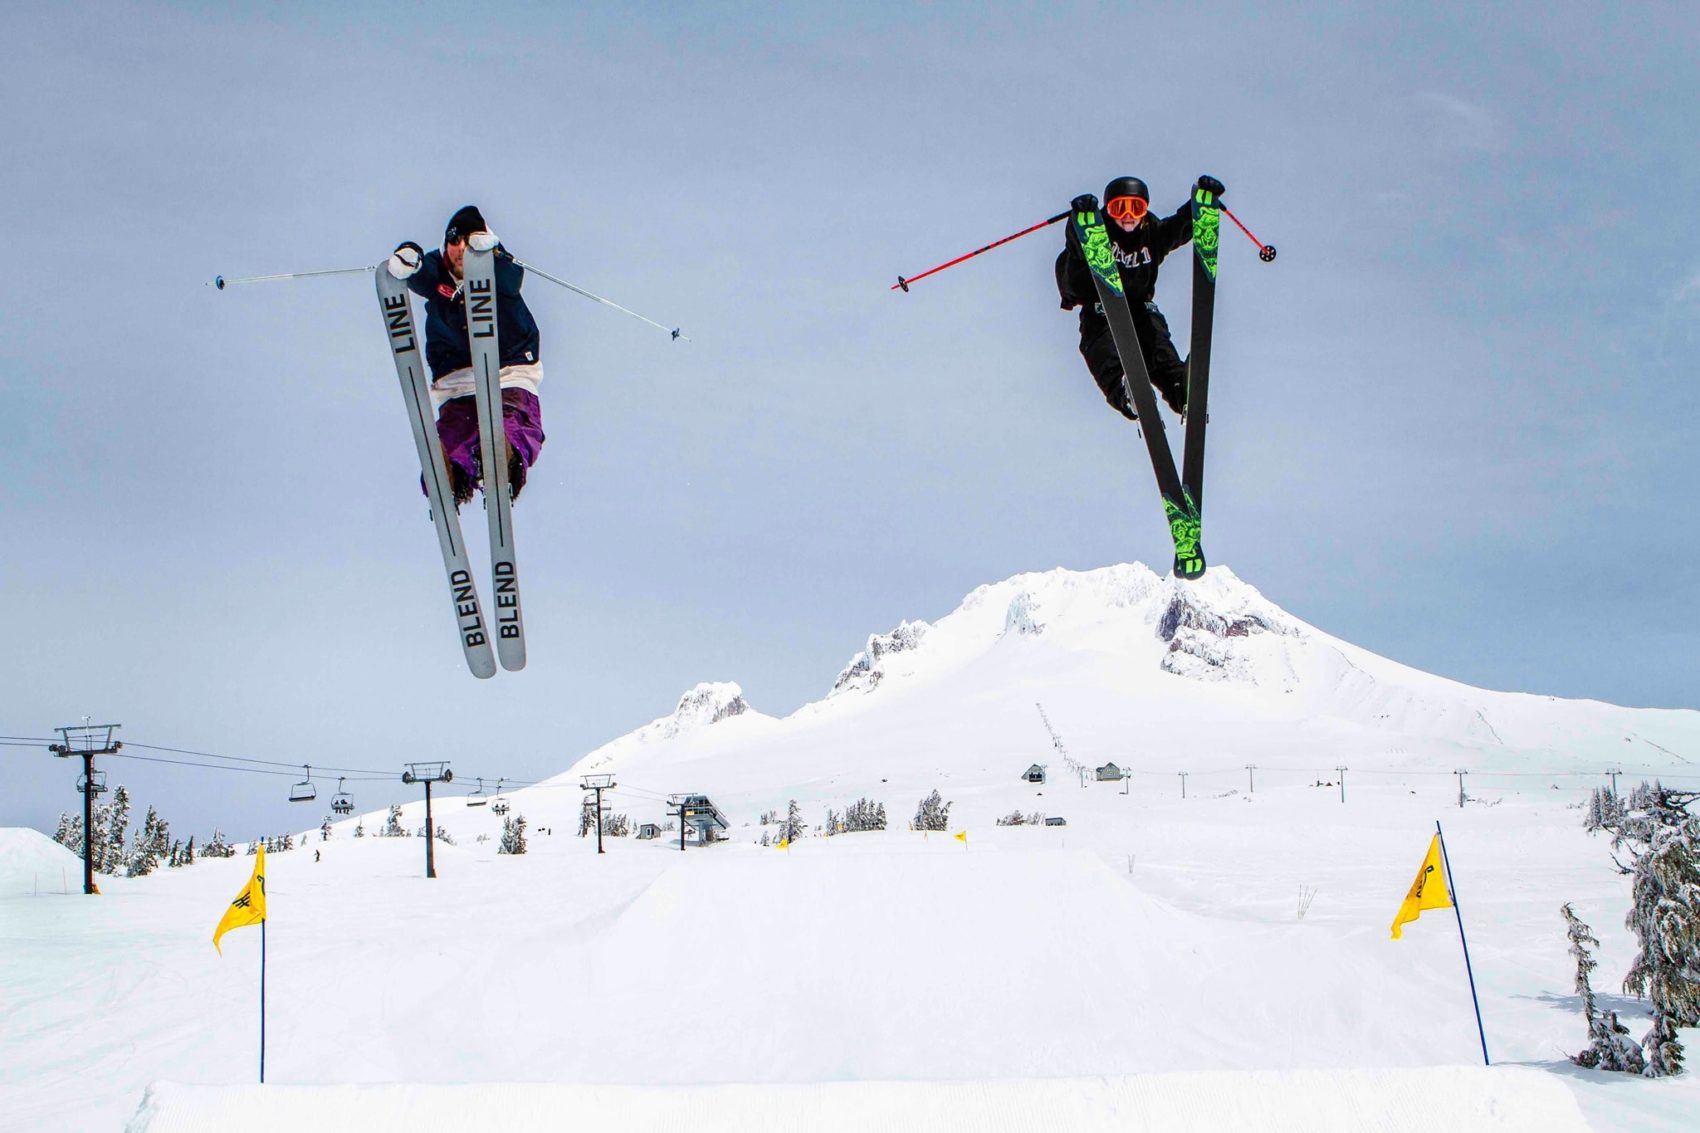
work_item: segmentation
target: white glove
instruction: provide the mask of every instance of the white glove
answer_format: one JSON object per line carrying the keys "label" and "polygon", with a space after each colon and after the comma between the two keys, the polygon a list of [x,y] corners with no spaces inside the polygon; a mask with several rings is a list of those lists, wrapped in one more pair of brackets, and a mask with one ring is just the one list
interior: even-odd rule
{"label": "white glove", "polygon": [[500,242],[496,235],[487,231],[470,234],[467,238],[468,247],[477,252],[485,252],[493,250]]}
{"label": "white glove", "polygon": [[399,246],[387,261],[386,267],[390,274],[398,280],[406,280],[418,271],[422,263],[422,250],[415,244],[408,242]]}

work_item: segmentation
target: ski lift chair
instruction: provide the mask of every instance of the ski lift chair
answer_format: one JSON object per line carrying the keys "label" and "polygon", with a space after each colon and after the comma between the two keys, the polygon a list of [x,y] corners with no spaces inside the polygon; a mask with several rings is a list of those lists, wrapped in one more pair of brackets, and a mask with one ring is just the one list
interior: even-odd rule
{"label": "ski lift chair", "polygon": [[306,772],[306,779],[302,782],[292,785],[288,798],[292,802],[308,802],[316,799],[316,788],[311,778],[310,765],[303,765]]}
{"label": "ski lift chair", "polygon": [[76,789],[80,793],[89,793],[98,796],[107,792],[106,775],[104,771],[97,770],[93,772],[92,781],[86,776],[79,776]]}
{"label": "ski lift chair", "polygon": [[502,787],[504,780],[499,778],[496,796],[490,806],[491,813],[504,817],[510,810],[508,802],[501,794]]}
{"label": "ski lift chair", "polygon": [[333,797],[331,805],[332,812],[338,815],[349,815],[354,809],[351,797],[343,790],[345,777],[339,777],[338,793]]}
{"label": "ski lift chair", "polygon": [[477,778],[478,787],[466,797],[466,805],[469,807],[478,807],[488,805],[489,799],[484,794],[484,790],[482,786],[482,778]]}

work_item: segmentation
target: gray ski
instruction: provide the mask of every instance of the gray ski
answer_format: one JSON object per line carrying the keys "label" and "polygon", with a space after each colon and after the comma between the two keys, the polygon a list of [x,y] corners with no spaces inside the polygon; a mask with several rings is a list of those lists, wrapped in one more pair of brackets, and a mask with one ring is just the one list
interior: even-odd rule
{"label": "gray ski", "polygon": [[467,664],[475,677],[488,678],[496,673],[496,665],[452,495],[443,451],[436,430],[435,415],[406,283],[395,279],[382,263],[374,271],[378,301],[416,445],[453,602],[457,626]]}
{"label": "gray ski", "polygon": [[501,665],[508,670],[521,670],[527,662],[512,523],[500,378],[495,261],[494,251],[477,252],[468,246],[464,257],[465,301],[480,434],[482,480],[490,543],[497,652]]}

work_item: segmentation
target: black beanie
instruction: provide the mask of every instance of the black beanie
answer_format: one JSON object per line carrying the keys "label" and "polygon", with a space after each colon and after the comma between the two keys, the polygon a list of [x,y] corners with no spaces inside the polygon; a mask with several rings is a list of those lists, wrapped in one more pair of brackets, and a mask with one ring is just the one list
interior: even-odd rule
{"label": "black beanie", "polygon": [[467,205],[461,208],[451,217],[445,230],[444,239],[445,246],[458,240],[463,240],[472,233],[489,231],[477,206]]}

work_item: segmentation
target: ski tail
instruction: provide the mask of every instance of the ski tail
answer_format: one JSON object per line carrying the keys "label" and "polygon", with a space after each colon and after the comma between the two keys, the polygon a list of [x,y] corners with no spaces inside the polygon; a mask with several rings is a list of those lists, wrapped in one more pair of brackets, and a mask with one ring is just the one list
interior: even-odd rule
{"label": "ski tail", "polygon": [[494,676],[497,666],[451,492],[447,466],[435,426],[435,417],[407,287],[381,266],[374,273],[379,304],[412,430],[450,590],[458,630],[467,665],[474,675],[482,679]]}
{"label": "ski tail", "polygon": [[1125,393],[1138,416],[1175,547],[1174,573],[1181,578],[1196,578],[1205,572],[1205,562],[1200,542],[1200,516],[1178,473],[1146,366],[1131,308],[1124,292],[1119,270],[1102,213],[1094,211],[1073,213],[1069,230],[1088,266],[1122,364]]}
{"label": "ski tail", "polygon": [[1205,438],[1208,421],[1208,399],[1219,237],[1220,211],[1211,192],[1195,187],[1192,205],[1193,284],[1191,346],[1189,359],[1182,485],[1199,517],[1202,512]]}
{"label": "ski tail", "polygon": [[495,252],[468,249],[465,253],[465,296],[479,430],[483,487],[490,544],[497,657],[505,670],[521,670],[527,662],[514,538],[506,452],[506,437],[500,379]]}

